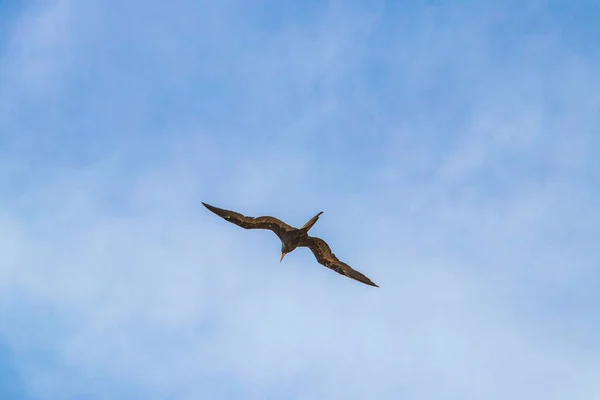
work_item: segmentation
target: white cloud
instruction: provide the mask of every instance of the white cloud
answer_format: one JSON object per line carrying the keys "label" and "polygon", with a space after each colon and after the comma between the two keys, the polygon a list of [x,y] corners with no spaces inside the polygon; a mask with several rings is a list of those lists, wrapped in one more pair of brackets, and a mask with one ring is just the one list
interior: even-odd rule
{"label": "white cloud", "polygon": [[[591,167],[595,97],[592,60],[578,59],[544,70],[517,57],[507,70],[495,66],[489,54],[491,32],[471,22],[473,9],[451,15],[450,21],[465,23],[454,37],[448,25],[428,25],[429,17],[383,33],[402,33],[398,40],[390,36],[377,52],[369,38],[381,38],[385,14],[365,18],[339,4],[303,28],[252,31],[252,17],[243,18],[226,8],[197,6],[204,25],[196,26],[192,11],[149,4],[135,20],[100,3],[77,9],[58,2],[33,19],[25,14],[4,57],[9,72],[22,65],[33,83],[27,91],[55,104],[72,104],[71,96],[82,96],[80,114],[73,117],[91,144],[73,143],[56,131],[69,126],[71,113],[57,113],[49,124],[51,149],[63,148],[61,160],[48,160],[45,172],[23,166],[41,153],[35,142],[11,162],[25,172],[20,190],[3,190],[0,258],[0,336],[15,350],[23,377],[33,397],[95,395],[99,398],[163,397],[326,398],[595,398],[599,394],[598,327],[581,303],[598,299],[589,288],[598,275],[591,238],[598,233],[597,193],[576,174],[588,174]],[[321,267],[306,249],[296,251],[278,264],[280,246],[273,233],[242,230],[217,218],[202,207],[200,200],[249,214],[271,213],[299,226],[318,211],[326,211],[312,232],[328,240],[337,255],[379,283],[381,289],[368,288]],[[444,84],[439,71],[461,80],[471,74],[486,87],[459,89],[461,116],[454,121],[440,108],[427,110],[424,91]],[[74,78],[67,74],[55,81],[61,62],[37,63],[52,48],[62,49],[77,40],[77,51],[65,57],[80,78],[91,57],[108,72],[85,92],[72,91]],[[409,110],[380,82],[372,87],[365,83],[373,57],[409,78],[388,81],[394,87],[422,95]],[[3,110],[10,133],[26,127],[21,114],[32,111],[30,102],[21,101]],[[365,109],[371,113],[382,135],[363,138]],[[433,43],[413,60],[394,53]],[[440,90],[438,102],[453,108],[452,93]],[[465,58],[454,59],[451,51],[467,43]],[[95,156],[77,159],[68,151],[86,150]],[[116,56],[110,51],[131,48],[131,58]],[[557,41],[546,52],[568,53]],[[26,59],[12,48],[34,49]],[[12,94],[25,90],[2,80]],[[78,20],[76,31],[47,28],[71,26]],[[28,139],[13,137],[16,148]],[[213,117],[206,110],[214,110],[227,118]],[[406,37],[417,32],[412,48]],[[105,127],[117,129],[104,137]]]}

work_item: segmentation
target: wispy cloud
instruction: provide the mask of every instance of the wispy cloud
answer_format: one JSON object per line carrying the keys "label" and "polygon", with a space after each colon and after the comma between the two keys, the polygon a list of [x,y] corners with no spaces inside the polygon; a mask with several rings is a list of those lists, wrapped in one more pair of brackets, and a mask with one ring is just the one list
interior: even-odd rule
{"label": "wispy cloud", "polygon": [[[1,358],[0,370],[16,371],[11,383],[1,379],[2,390],[21,390],[26,398],[340,398],[595,399],[600,393],[600,327],[594,318],[600,280],[594,240],[600,225],[598,178],[599,52],[581,33],[596,34],[595,22],[576,26],[560,15],[582,15],[581,10],[534,1],[527,7],[490,2],[485,5],[410,5],[387,2],[274,3],[147,2],[142,9],[130,2],[40,2],[12,14],[0,55],[0,235],[0,344],[13,356]],[[278,264],[280,244],[271,232],[244,231],[206,212],[200,200],[251,215],[272,214],[299,226],[318,211],[325,212],[313,232],[328,241],[337,255],[381,285],[380,289],[365,287],[319,266],[310,252],[298,250]]]}

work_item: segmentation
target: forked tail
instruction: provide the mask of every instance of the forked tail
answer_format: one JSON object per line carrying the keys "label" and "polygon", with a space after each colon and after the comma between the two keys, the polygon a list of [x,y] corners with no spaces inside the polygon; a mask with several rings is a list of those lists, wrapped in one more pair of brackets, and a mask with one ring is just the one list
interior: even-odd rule
{"label": "forked tail", "polygon": [[321,211],[307,222],[301,229],[302,230],[305,232],[307,232],[312,228],[319,218],[319,217],[323,212]]}

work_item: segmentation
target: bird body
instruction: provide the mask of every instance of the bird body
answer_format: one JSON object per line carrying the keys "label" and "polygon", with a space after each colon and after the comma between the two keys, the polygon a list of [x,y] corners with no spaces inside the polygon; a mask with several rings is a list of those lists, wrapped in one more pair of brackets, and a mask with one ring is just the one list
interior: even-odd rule
{"label": "bird body", "polygon": [[286,255],[299,247],[308,247],[313,253],[319,263],[343,275],[371,286],[379,287],[363,274],[353,269],[348,265],[340,261],[331,250],[327,243],[322,239],[308,235],[309,230],[313,227],[323,212],[320,212],[312,218],[301,228],[295,228],[276,218],[271,216],[249,217],[233,211],[220,208],[201,202],[205,207],[214,213],[228,221],[246,229],[267,229],[272,231],[280,238],[282,245],[282,253],[280,263]]}

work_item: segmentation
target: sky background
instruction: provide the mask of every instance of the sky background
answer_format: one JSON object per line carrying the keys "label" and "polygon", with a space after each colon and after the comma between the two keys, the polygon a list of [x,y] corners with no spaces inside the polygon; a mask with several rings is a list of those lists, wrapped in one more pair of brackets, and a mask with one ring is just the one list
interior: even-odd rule
{"label": "sky background", "polygon": [[[450,399],[471,400],[540,399],[597,400],[600,396],[600,125],[600,6],[597,1],[289,1],[273,0],[175,1],[65,0],[0,3],[0,399]],[[371,278],[380,288],[366,286],[321,267],[307,248],[294,251],[280,264],[280,242],[271,232],[242,230],[207,211],[200,201],[252,215],[273,215],[299,227],[320,210],[325,212],[310,233],[327,240],[338,257]]]}

